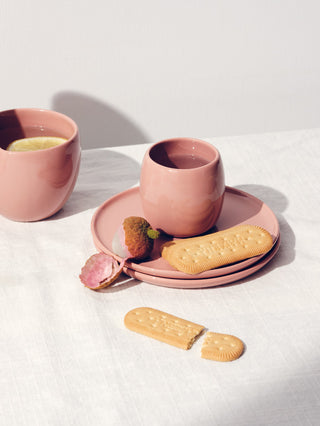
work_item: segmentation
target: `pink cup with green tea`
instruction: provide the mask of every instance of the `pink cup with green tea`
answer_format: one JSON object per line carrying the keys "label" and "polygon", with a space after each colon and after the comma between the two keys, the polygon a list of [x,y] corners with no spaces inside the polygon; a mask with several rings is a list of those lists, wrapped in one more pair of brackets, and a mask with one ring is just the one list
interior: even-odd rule
{"label": "pink cup with green tea", "polygon": [[224,169],[219,151],[212,145],[205,141],[193,138],[182,137],[164,140],[153,145],[145,153],[142,164],[140,179],[140,195],[144,215],[153,228],[175,237],[190,237],[202,234],[211,229],[218,220],[223,204],[225,189]]}
{"label": "pink cup with green tea", "polygon": [[[75,122],[67,116],[57,112],[43,109],[27,108],[19,108],[0,112],[0,214],[12,220],[19,221],[35,221],[47,218],[60,210],[70,197],[75,185],[79,171],[81,151],[78,128]],[[23,140],[31,138],[43,138],[47,136],[64,139],[59,145],[44,149],[17,152],[8,150],[16,140]]]}

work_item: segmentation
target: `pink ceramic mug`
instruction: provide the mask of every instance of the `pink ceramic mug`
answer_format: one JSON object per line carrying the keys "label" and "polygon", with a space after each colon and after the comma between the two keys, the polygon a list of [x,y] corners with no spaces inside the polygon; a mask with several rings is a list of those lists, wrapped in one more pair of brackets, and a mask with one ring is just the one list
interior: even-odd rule
{"label": "pink ceramic mug", "polygon": [[204,233],[214,226],[220,214],[223,202],[225,187],[223,164],[218,150],[212,145],[204,141],[192,138],[175,138],[159,142],[150,147],[144,157],[141,170],[140,183],[140,193],[143,210],[145,217],[154,228],[176,237],[190,237]]}
{"label": "pink ceramic mug", "polygon": [[[0,112],[0,214],[15,221],[35,221],[49,217],[61,209],[73,191],[79,171],[81,151],[78,128],[74,121],[64,115],[54,111],[29,108],[22,108]],[[21,152],[7,151],[7,147],[13,140],[36,136],[59,136],[68,140],[54,147],[42,150]]]}

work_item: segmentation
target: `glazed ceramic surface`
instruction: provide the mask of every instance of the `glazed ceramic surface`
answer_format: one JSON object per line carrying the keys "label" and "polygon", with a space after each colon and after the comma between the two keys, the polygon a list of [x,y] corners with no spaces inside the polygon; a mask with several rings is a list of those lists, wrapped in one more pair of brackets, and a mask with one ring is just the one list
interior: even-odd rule
{"label": "glazed ceramic surface", "polygon": [[[38,109],[27,108],[0,112],[0,214],[10,219],[18,221],[35,221],[49,217],[61,209],[73,191],[79,171],[81,151],[77,125],[67,116],[53,111]],[[13,152],[5,150],[9,143],[16,139],[34,136],[47,136],[45,135],[65,137],[67,141],[57,146],[44,150],[20,152]]]}
{"label": "glazed ceramic surface", "polygon": [[158,276],[150,275],[139,272],[127,267],[124,268],[124,272],[130,277],[153,284],[166,287],[190,289],[213,287],[232,283],[245,278],[260,270],[268,263],[272,260],[277,253],[280,247],[280,235],[274,246],[268,253],[258,260],[252,265],[233,273],[201,279],[197,278],[189,279],[190,280],[182,279],[169,278]]}
{"label": "glazed ceramic surface", "polygon": [[[267,205],[257,198],[245,192],[230,187],[226,187],[224,204],[219,218],[215,227],[208,232],[220,231],[241,224],[249,224],[261,226],[267,230],[272,236],[275,245],[280,235],[278,220],[272,211]],[[136,187],[120,193],[111,198],[101,205],[96,211],[92,219],[91,228],[94,242],[97,249],[111,255],[121,262],[121,258],[113,254],[112,249],[112,239],[115,232],[122,223],[124,218],[132,215],[143,216],[141,201],[138,187]],[[155,242],[153,250],[149,259],[139,263],[130,261],[126,261],[126,267],[137,272],[150,276],[160,277],[164,278],[185,280],[206,279],[234,273],[244,269],[256,263],[263,258],[263,255],[252,258],[227,266],[206,271],[196,275],[188,275],[174,269],[161,257],[160,250],[161,245],[166,242],[173,239],[167,235],[163,234]]]}
{"label": "glazed ceramic surface", "polygon": [[141,200],[144,216],[154,228],[173,236],[180,237],[188,237],[200,234],[208,230],[216,223],[221,211],[225,187],[223,166],[218,149],[206,142],[191,138],[176,138],[163,141],[155,144],[149,148],[144,157],[141,168],[140,185]]}

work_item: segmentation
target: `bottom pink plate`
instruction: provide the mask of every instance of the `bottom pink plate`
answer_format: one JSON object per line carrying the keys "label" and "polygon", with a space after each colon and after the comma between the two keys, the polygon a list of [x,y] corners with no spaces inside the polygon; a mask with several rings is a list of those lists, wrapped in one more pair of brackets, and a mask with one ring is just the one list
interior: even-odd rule
{"label": "bottom pink plate", "polygon": [[138,280],[147,282],[148,283],[166,287],[177,288],[191,289],[212,287],[232,283],[241,279],[248,277],[262,268],[275,256],[279,249],[280,245],[280,236],[279,236],[274,246],[265,256],[252,266],[246,268],[240,271],[226,275],[209,278],[197,279],[179,279],[167,278],[145,274],[126,267],[124,268],[124,272],[129,276]]}
{"label": "bottom pink plate", "polygon": [[[103,203],[96,211],[92,219],[91,227],[94,243],[98,250],[110,255],[121,261],[121,259],[112,252],[112,240],[115,233],[126,216],[144,216],[138,186],[115,195]],[[259,199],[245,192],[230,187],[226,187],[225,197],[221,214],[213,231],[223,230],[241,224],[249,224],[261,226],[271,234],[275,245],[280,232],[278,220],[270,208]],[[247,259],[237,263],[214,269],[195,275],[189,275],[175,269],[161,257],[160,249],[163,243],[170,241],[172,237],[162,234],[155,242],[154,248],[149,258],[141,262],[127,261],[125,267],[143,274],[142,277],[149,276],[166,278],[160,281],[167,282],[171,279],[178,280],[197,280],[210,279],[235,273],[247,268],[260,261],[264,256],[262,255]]]}

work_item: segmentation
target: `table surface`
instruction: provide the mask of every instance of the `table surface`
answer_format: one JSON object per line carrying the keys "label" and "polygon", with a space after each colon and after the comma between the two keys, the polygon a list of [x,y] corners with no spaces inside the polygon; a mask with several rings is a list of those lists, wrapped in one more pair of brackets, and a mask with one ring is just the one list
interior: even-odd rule
{"label": "table surface", "polygon": [[[82,285],[78,277],[85,260],[96,252],[90,229],[91,218],[96,209],[111,196],[139,184],[140,163],[148,145],[127,146],[83,151],[79,178],[73,194],[63,209],[53,217],[36,223],[15,223],[0,216],[0,425],[246,425],[318,425],[320,421],[320,289],[319,234],[320,128],[290,132],[207,139],[218,148],[223,159],[227,185],[243,190],[261,199],[274,211],[280,224],[281,246],[275,258],[259,272],[234,284],[204,289],[173,289],[149,284],[122,275],[114,285],[100,291],[92,291]],[[185,351],[132,332],[124,327],[123,318],[130,309],[140,306],[150,306],[204,325],[211,331],[234,334],[245,342],[246,350],[242,357],[232,363],[222,363],[205,360],[200,357],[200,339],[189,351]]]}

